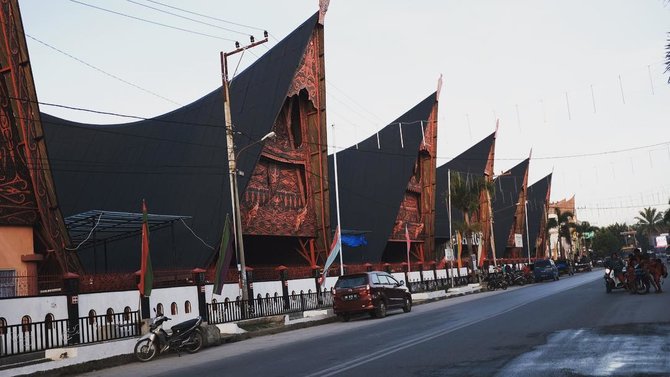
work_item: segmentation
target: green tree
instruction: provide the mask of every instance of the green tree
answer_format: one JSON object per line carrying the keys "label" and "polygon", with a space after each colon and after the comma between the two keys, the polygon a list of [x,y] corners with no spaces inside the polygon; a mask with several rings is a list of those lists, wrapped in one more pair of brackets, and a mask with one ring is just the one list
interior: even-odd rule
{"label": "green tree", "polygon": [[645,236],[647,241],[648,245],[653,245],[653,237],[658,234],[662,228],[663,224],[663,214],[655,208],[648,207],[639,212],[639,216],[634,217],[638,221],[636,225],[637,229],[641,234]]}
{"label": "green tree", "polygon": [[[477,211],[482,203],[480,203],[480,195],[484,190],[493,191],[493,184],[487,181],[484,177],[478,176],[474,176],[457,172],[452,172],[450,185],[451,205],[460,210],[463,215],[463,223],[456,223],[455,230],[461,233],[466,240],[468,255],[472,255],[472,235],[476,232],[481,231],[482,224],[471,222],[471,216],[473,212]],[[461,258],[460,253],[457,258],[460,264]]]}
{"label": "green tree", "polygon": [[621,237],[610,228],[602,228],[596,232],[591,244],[595,254],[600,257],[610,256],[612,252],[619,251],[622,245]]}

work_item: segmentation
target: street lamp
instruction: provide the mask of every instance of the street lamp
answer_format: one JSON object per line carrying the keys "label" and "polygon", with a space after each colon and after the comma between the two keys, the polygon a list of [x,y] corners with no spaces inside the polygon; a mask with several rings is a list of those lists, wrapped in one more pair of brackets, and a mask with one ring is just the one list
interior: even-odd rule
{"label": "street lamp", "polygon": [[[236,49],[230,52],[220,52],[221,65],[223,88],[227,151],[230,181],[231,198],[233,206],[233,220],[235,231],[235,242],[237,249],[238,262],[240,265],[240,274],[242,286],[242,300],[248,300],[246,269],[244,258],[244,251],[238,191],[237,182],[237,161],[234,146],[234,135],[231,110],[230,109],[230,99],[228,73],[227,61],[227,57],[239,53],[268,41],[267,34],[264,39],[260,41],[254,41],[252,37],[250,45],[241,47],[237,41],[235,44]],[[240,153],[250,146],[254,145],[274,136],[274,132],[270,132],[259,140],[248,145],[240,150]]]}

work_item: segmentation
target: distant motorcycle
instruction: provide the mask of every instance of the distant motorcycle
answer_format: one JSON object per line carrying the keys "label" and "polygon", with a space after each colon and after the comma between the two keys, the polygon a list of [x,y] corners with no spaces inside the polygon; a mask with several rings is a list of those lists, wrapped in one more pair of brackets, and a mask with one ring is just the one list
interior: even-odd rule
{"label": "distant motorcycle", "polygon": [[202,347],[203,343],[203,336],[199,327],[202,322],[202,317],[198,317],[172,326],[170,334],[163,329],[163,323],[172,319],[161,314],[154,318],[150,326],[150,331],[139,339],[135,346],[134,351],[135,357],[140,361],[145,362],[153,359],[157,355],[171,349],[180,353],[183,349],[190,353],[198,352]]}

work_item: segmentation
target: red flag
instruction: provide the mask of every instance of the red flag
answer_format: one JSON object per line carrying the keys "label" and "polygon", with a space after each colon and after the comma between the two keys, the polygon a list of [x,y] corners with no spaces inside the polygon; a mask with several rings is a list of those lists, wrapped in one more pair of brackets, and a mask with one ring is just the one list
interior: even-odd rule
{"label": "red flag", "polygon": [[143,219],[142,230],[141,255],[141,263],[140,280],[138,287],[141,295],[145,297],[149,297],[151,293],[153,282],[153,273],[149,250],[149,234],[147,210],[145,201],[143,199],[142,206]]}
{"label": "red flag", "polygon": [[410,254],[411,242],[407,224],[405,224],[405,236],[407,248],[407,257],[408,269],[408,273],[410,270]]}

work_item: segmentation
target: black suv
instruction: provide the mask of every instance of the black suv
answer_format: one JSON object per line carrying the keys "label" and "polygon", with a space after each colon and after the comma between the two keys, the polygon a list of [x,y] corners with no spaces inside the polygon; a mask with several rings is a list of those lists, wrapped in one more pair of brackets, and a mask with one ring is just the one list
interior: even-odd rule
{"label": "black suv", "polygon": [[411,312],[412,299],[408,288],[404,286],[404,281],[399,282],[388,273],[379,271],[361,273],[340,276],[332,291],[333,297],[333,307],[335,314],[345,321],[349,320],[353,314],[366,312],[375,317],[380,318],[384,317],[388,309],[395,308],[402,308],[404,312]]}

